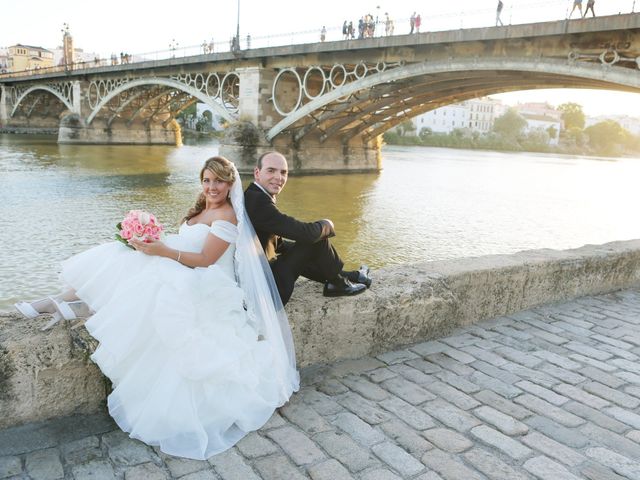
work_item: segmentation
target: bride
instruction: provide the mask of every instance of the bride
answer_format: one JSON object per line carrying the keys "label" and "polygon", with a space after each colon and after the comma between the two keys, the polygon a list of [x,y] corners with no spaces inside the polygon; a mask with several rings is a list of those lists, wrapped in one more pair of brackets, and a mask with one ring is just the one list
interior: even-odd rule
{"label": "bride", "polygon": [[202,190],[194,207],[189,210],[177,234],[168,236],[164,242],[147,243],[130,241],[135,251],[118,242],[103,243],[63,262],[61,278],[70,289],[58,296],[15,306],[26,316],[33,317],[41,313],[54,313],[55,318],[73,318],[84,310],[95,312],[85,323],[88,332],[100,342],[91,358],[114,385],[108,400],[109,411],[122,430],[150,445],[159,446],[164,453],[195,459],[205,459],[229,448],[249,432],[260,428],[299,386],[292,336],[270,269],[244,208],[244,197],[238,172],[233,164],[223,157],[213,157],[205,162],[200,174]]}

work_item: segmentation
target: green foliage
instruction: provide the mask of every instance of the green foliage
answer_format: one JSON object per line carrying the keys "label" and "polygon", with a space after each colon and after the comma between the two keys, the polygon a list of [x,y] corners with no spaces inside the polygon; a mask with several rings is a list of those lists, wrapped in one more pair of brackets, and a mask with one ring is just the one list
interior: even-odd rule
{"label": "green foliage", "polygon": [[583,129],[585,124],[585,115],[583,111],[582,106],[576,103],[569,102],[560,105],[556,109],[562,113],[562,118],[564,122],[564,129],[576,128]]}
{"label": "green foliage", "polygon": [[405,136],[410,133],[416,131],[416,127],[415,126],[411,120],[407,120],[399,125],[398,126],[397,128],[400,133],[400,135]]}
{"label": "green foliage", "polygon": [[585,129],[585,133],[589,139],[589,143],[596,153],[603,155],[616,155],[621,153],[624,145],[629,143],[628,137],[631,135],[619,124],[612,120],[605,120]]}
{"label": "green foliage", "polygon": [[527,124],[526,120],[513,108],[509,108],[501,117],[496,118],[494,122],[493,131],[506,138],[514,139],[520,137]]}

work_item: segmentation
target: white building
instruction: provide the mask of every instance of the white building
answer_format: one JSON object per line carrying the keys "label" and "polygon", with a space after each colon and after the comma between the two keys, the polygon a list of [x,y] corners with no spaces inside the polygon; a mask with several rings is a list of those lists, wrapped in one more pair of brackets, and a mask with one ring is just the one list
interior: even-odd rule
{"label": "white building", "polygon": [[457,128],[465,128],[468,124],[469,112],[467,107],[462,104],[454,104],[436,109],[420,115],[412,119],[413,123],[416,128],[416,134],[420,133],[422,129],[427,128],[436,133],[449,133]]}
{"label": "white building", "polygon": [[[107,59],[100,59],[99,54],[95,53],[85,52],[79,48],[73,48],[73,60],[75,64],[85,63],[86,65],[93,66],[106,65]],[[49,49],[53,52],[54,58],[54,65],[64,65],[64,51],[62,46],[53,49]]]}
{"label": "white building", "polygon": [[530,132],[540,130],[549,134],[549,145],[557,145],[559,141],[559,134],[562,127],[562,121],[559,119],[544,115],[538,115],[526,113],[521,113],[521,116],[528,122],[525,128],[525,132]]}
{"label": "white building", "polygon": [[8,67],[9,61],[8,52],[5,48],[0,48],[0,73],[4,73],[8,71]]}
{"label": "white building", "polygon": [[504,113],[501,101],[485,97],[469,100],[458,104],[454,104],[439,108],[418,116],[412,120],[416,129],[416,136],[423,128],[427,128],[436,133],[449,133],[456,129],[463,128],[467,128],[473,131],[485,133],[491,130],[495,119]]}

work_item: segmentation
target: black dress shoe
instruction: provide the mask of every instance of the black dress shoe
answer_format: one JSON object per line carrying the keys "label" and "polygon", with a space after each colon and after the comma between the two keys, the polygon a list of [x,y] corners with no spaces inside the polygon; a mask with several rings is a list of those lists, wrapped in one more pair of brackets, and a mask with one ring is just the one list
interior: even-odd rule
{"label": "black dress shoe", "polygon": [[340,274],[347,278],[354,283],[359,283],[363,284],[368,288],[371,286],[372,280],[369,274],[370,270],[367,265],[361,265],[358,271],[344,271]]}
{"label": "black dress shoe", "polygon": [[349,296],[358,294],[364,292],[366,288],[365,284],[354,283],[347,279],[339,276],[339,280],[331,282],[326,282],[323,291],[323,296],[330,297]]}
{"label": "black dress shoe", "polygon": [[358,275],[356,280],[355,281],[356,283],[360,283],[365,285],[368,289],[371,286],[372,280],[370,276],[369,277],[370,270],[368,266],[363,264],[364,265],[361,265],[358,271],[357,270]]}

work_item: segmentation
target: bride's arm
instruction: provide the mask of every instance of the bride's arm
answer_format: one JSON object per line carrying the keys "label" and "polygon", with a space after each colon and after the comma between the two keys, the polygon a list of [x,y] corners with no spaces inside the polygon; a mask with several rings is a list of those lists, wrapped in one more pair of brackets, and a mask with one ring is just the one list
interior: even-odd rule
{"label": "bride's arm", "polygon": [[202,251],[198,253],[186,252],[181,251],[169,247],[160,241],[150,243],[146,243],[135,240],[130,241],[135,249],[149,255],[165,257],[175,260],[186,266],[193,267],[207,267],[213,264],[224,254],[230,243],[211,233],[207,235]]}

